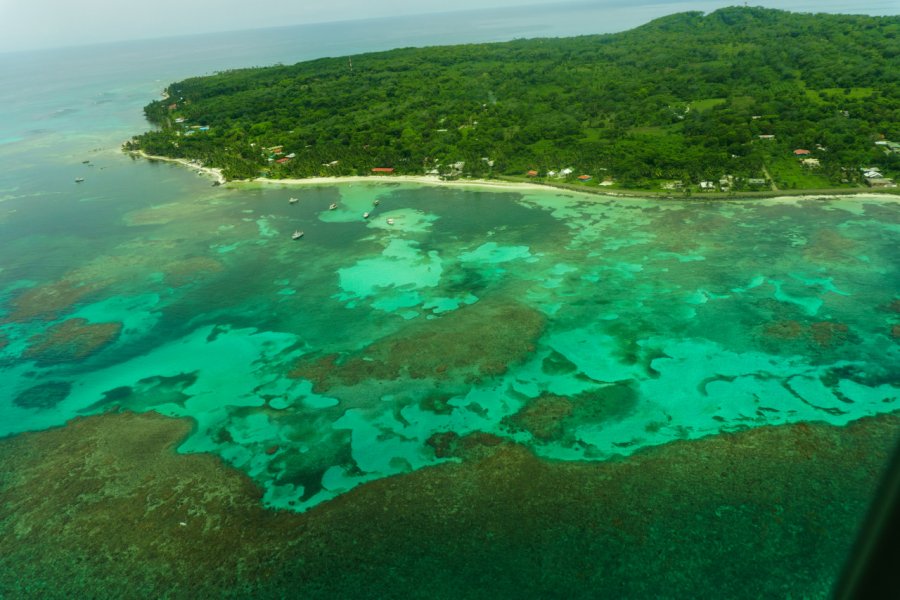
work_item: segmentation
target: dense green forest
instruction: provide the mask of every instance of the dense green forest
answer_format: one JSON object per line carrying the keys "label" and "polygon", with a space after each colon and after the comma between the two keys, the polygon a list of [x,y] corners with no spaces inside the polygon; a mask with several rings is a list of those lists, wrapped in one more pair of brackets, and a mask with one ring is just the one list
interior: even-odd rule
{"label": "dense green forest", "polygon": [[865,185],[863,168],[874,168],[886,177],[900,176],[900,125],[900,18],[795,13],[747,7],[675,14],[619,34],[394,50],[261,68],[234,70],[174,83],[167,88],[167,98],[150,103],[144,110],[156,129],[135,137],[125,147],[153,154],[197,159],[233,178],[368,174],[373,167],[391,167],[399,174],[437,173],[446,176],[516,176],[577,182],[580,175],[592,176],[588,186],[602,184],[623,188],[699,189],[697,185],[744,189],[828,188]]}

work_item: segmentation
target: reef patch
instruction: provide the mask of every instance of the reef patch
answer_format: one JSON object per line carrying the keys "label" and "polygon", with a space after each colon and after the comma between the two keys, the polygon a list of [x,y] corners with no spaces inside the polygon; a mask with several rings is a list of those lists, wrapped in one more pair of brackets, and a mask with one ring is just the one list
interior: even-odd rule
{"label": "reef patch", "polygon": [[[649,448],[622,460],[597,463],[544,461],[515,443],[480,432],[462,437],[449,433],[431,444],[456,461],[364,484],[303,514],[262,509],[260,489],[246,476],[212,455],[175,453],[175,446],[192,430],[190,421],[127,412],[76,419],[64,427],[0,439],[0,589],[6,597],[147,597],[164,593],[171,597],[282,597],[286,591],[305,598],[366,597],[437,597],[515,597],[526,598],[667,597],[674,588],[686,597],[703,597],[711,589],[728,598],[827,596],[843,564],[900,427],[900,414],[862,419],[842,428],[813,422],[757,429]],[[543,565],[544,576],[530,576]]]}
{"label": "reef patch", "polygon": [[368,379],[393,380],[405,375],[414,379],[431,378],[444,379],[451,373],[467,372],[472,379],[503,374],[511,363],[521,360],[535,349],[534,344],[544,328],[544,317],[538,311],[517,303],[501,304],[490,302],[479,302],[447,313],[438,318],[411,325],[400,333],[379,340],[357,353],[335,354],[300,359],[288,375],[313,381],[315,392],[321,393],[337,385],[354,385]]}
{"label": "reef patch", "polygon": [[14,404],[23,408],[44,410],[45,409],[52,409],[67,397],[71,390],[71,384],[67,382],[60,382],[56,381],[43,383],[24,390],[13,399]]}
{"label": "reef patch", "polygon": [[23,358],[35,360],[41,364],[75,361],[82,360],[97,352],[117,339],[122,329],[122,323],[90,323],[84,318],[72,318],[50,327],[46,331],[31,338],[28,346],[23,354]]}

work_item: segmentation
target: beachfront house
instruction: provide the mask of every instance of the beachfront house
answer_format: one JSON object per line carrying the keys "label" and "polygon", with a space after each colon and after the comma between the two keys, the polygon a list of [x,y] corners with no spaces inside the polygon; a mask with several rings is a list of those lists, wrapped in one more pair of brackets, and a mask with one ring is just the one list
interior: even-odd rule
{"label": "beachfront house", "polygon": [[589,175],[584,174],[577,177],[578,180],[582,182],[586,182],[591,180],[593,178]]}
{"label": "beachfront house", "polygon": [[376,167],[371,169],[372,173],[379,174],[390,174],[394,172],[394,168],[388,167]]}
{"label": "beachfront house", "polygon": [[890,188],[897,187],[895,182],[892,179],[883,177],[876,177],[868,178],[867,176],[866,181],[869,186],[873,188]]}
{"label": "beachfront house", "polygon": [[530,177],[537,177],[538,175],[538,171],[534,170],[531,170],[527,171],[527,176]]}
{"label": "beachfront house", "polygon": [[807,156],[811,154],[811,151],[806,149],[795,149],[792,153],[796,156]]}

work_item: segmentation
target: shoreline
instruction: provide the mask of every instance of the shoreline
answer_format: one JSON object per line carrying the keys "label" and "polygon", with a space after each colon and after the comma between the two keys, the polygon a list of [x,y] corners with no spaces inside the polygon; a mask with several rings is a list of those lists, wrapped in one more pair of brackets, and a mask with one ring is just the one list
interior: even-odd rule
{"label": "shoreline", "polygon": [[699,193],[688,196],[651,190],[631,190],[588,188],[565,183],[518,181],[510,179],[458,179],[448,180],[432,175],[397,175],[377,176],[367,175],[273,179],[262,177],[248,179],[226,180],[220,168],[205,167],[193,160],[148,154],[141,150],[125,150],[130,154],[139,156],[148,160],[175,163],[213,178],[217,185],[231,184],[240,185],[251,184],[293,186],[299,187],[353,183],[376,184],[413,184],[452,187],[466,187],[513,191],[520,190],[539,191],[558,190],[577,194],[655,200],[715,201],[781,199],[794,201],[799,200],[845,197],[851,198],[863,196],[870,199],[900,203],[900,188],[876,189],[864,188],[809,190],[771,190],[728,194],[720,192]]}
{"label": "shoreline", "polygon": [[648,190],[613,190],[594,188],[582,188],[563,183],[517,181],[504,179],[463,179],[445,180],[435,176],[422,175],[358,176],[349,176],[272,179],[261,177],[244,180],[232,180],[227,183],[297,186],[335,185],[349,183],[380,184],[405,183],[451,187],[464,187],[487,188],[497,190],[520,191],[526,190],[544,192],[555,190],[576,194],[622,198],[636,198],[650,200],[711,201],[766,200],[774,199],[792,201],[844,197],[848,198],[865,197],[869,199],[900,203],[900,189],[894,188],[883,190],[864,188],[817,190],[789,190],[746,192],[727,194],[719,192],[696,194],[687,196]]}
{"label": "shoreline", "polygon": [[414,175],[362,176],[351,176],[295,178],[275,179],[260,177],[248,180],[235,180],[229,183],[258,183],[266,185],[306,186],[325,185],[332,185],[346,183],[409,183],[427,185],[455,187],[475,187],[516,190],[529,189],[536,191],[545,190],[548,186],[534,183],[484,179],[465,179],[445,180],[437,176],[425,175]]}
{"label": "shoreline", "polygon": [[213,185],[222,185],[228,182],[222,173],[222,169],[218,168],[205,167],[195,159],[191,160],[182,158],[175,158],[157,155],[152,155],[148,154],[142,150],[125,150],[128,154],[139,156],[150,161],[157,161],[175,163],[189,168],[198,172],[198,173],[212,177],[216,183]]}

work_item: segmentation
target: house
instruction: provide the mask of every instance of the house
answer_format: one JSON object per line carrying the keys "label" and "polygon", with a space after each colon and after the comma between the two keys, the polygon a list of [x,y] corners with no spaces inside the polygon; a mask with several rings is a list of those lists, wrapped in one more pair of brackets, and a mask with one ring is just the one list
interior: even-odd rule
{"label": "house", "polygon": [[560,175],[563,176],[567,176],[573,173],[573,169],[571,168],[565,168],[560,171]]}
{"label": "house", "polygon": [[748,178],[747,183],[751,186],[763,186],[767,184],[766,179],[762,178]]}
{"label": "house", "polygon": [[811,154],[811,151],[806,149],[795,149],[792,153],[796,156],[807,156]]}
{"label": "house", "polygon": [[394,169],[395,168],[385,167],[375,167],[370,170],[374,173],[383,173],[388,174],[393,173]]}
{"label": "house", "polygon": [[527,176],[530,177],[537,177],[538,175],[538,171],[534,170],[531,170],[527,171]]}
{"label": "house", "polygon": [[816,168],[820,167],[820,163],[819,159],[815,158],[805,158],[800,161],[802,165],[808,168]]}
{"label": "house", "polygon": [[880,177],[875,178],[866,178],[867,183],[870,187],[877,188],[891,188],[896,187],[896,183],[892,179],[888,178]]}
{"label": "house", "polygon": [[771,134],[762,134],[757,136],[759,139],[768,140],[775,139],[775,135]]}
{"label": "house", "polygon": [[702,192],[703,191],[713,191],[717,188],[713,181],[701,181],[699,185]]}
{"label": "house", "polygon": [[281,158],[274,161],[279,164],[284,164],[290,161],[291,159],[287,157],[285,157]]}
{"label": "house", "polygon": [[556,177],[558,173],[555,171],[551,171],[548,171],[547,176],[550,177]]}
{"label": "house", "polygon": [[586,182],[591,180],[593,178],[589,175],[584,174],[577,177],[578,180],[582,182]]}

